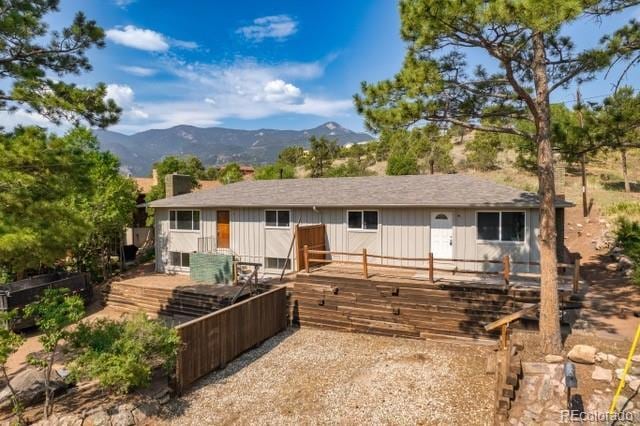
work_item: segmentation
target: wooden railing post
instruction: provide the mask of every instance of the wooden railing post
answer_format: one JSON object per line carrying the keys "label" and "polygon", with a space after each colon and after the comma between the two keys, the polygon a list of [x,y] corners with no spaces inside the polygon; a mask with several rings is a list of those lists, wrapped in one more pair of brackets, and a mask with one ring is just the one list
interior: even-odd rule
{"label": "wooden railing post", "polygon": [[309,273],[310,271],[309,264],[309,260],[308,245],[304,245],[303,247],[303,251],[305,268],[306,273]]}
{"label": "wooden railing post", "polygon": [[574,260],[574,264],[573,285],[573,293],[578,293],[579,289],[580,271],[580,256],[576,255]]}
{"label": "wooden railing post", "polygon": [[509,285],[510,273],[510,259],[509,255],[504,255],[503,258],[503,274],[504,280],[506,285]]}
{"label": "wooden railing post", "polygon": [[364,277],[368,279],[368,273],[367,254],[367,249],[365,248],[364,247],[362,252],[363,262],[363,273]]}
{"label": "wooden railing post", "polygon": [[429,280],[432,284],[434,281],[434,262],[433,253],[429,251],[428,258],[428,272]]}

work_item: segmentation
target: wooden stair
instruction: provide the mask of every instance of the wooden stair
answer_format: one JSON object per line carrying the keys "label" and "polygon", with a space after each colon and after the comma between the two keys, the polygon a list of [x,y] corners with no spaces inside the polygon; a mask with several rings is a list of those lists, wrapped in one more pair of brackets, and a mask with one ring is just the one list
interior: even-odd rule
{"label": "wooden stair", "polygon": [[[206,294],[187,288],[183,289],[179,288],[170,289],[145,287],[128,284],[124,282],[116,282],[105,286],[102,291],[104,304],[120,312],[129,313],[144,312],[152,316],[187,317],[195,318],[215,311],[230,304],[231,296],[238,289],[232,288],[220,294],[213,292]],[[244,296],[237,299],[242,300]]]}
{"label": "wooden stair", "polygon": [[512,291],[493,287],[484,288],[476,282],[468,286],[458,283],[452,286],[425,282],[384,282],[350,277],[304,274],[298,274],[291,290],[290,305],[290,314],[293,320],[301,325],[308,325],[339,330],[356,331],[394,336],[417,338],[441,338],[454,337],[470,339],[495,339],[499,335],[495,332],[486,332],[484,325],[522,308],[524,304],[536,299],[536,293],[527,291],[516,294]]}

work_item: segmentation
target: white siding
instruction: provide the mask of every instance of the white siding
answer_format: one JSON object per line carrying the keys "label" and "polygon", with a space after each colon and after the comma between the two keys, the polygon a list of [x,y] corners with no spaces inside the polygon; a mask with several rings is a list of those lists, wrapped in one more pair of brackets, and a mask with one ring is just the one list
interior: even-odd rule
{"label": "white siding", "polygon": [[[236,208],[220,210],[230,210],[230,249],[246,261],[263,263],[266,256],[285,258],[289,252],[295,224],[306,225],[322,223],[326,225],[328,251],[360,253],[364,247],[369,253],[400,257],[427,258],[430,248],[430,208],[379,208],[379,229],[374,232],[348,231],[347,226],[347,208],[320,208],[315,211],[310,208],[291,209],[289,229],[266,229],[264,221],[264,208]],[[538,211],[534,209],[527,210],[527,240],[522,243],[498,242],[481,242],[477,240],[476,221],[476,209],[441,209],[453,213],[454,258],[471,259],[500,259],[507,253],[516,261],[539,262],[539,252],[537,240],[538,226]],[[194,232],[175,232],[169,230],[168,209],[156,209],[156,266],[158,271],[164,271],[167,264],[169,251],[191,252],[198,250],[198,237],[216,238],[216,209],[201,209],[201,230]],[[502,266],[465,262],[445,262],[440,265],[474,270],[488,269],[499,270]],[[411,266],[425,266],[427,261],[408,261],[386,260],[388,264]],[[536,272],[537,268],[515,265],[513,270]],[[295,265],[295,250],[292,250],[291,261]],[[337,260],[345,257],[333,256]]]}

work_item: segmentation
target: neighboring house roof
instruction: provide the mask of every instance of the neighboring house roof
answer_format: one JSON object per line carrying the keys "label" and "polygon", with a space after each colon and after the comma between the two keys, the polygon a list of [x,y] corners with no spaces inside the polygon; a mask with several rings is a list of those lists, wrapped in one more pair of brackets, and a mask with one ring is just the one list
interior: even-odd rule
{"label": "neighboring house roof", "polygon": [[[411,206],[436,207],[539,207],[539,199],[536,193],[526,192],[469,175],[455,174],[442,175],[381,176],[367,177],[267,180],[245,181],[216,188],[153,201],[148,205],[155,207],[189,208],[194,207],[344,207],[388,206],[407,207]],[[559,199],[555,202],[557,207],[571,207],[572,203]]]}
{"label": "neighboring house roof", "polygon": [[132,178],[137,185],[139,189],[139,193],[146,194],[150,192],[152,187],[156,184],[156,179],[152,177],[132,177]]}
{"label": "neighboring house roof", "polygon": [[[141,194],[148,194],[153,186],[157,183],[155,178],[151,177],[131,177],[136,183],[138,187]],[[194,192],[216,188],[222,186],[220,182],[216,180],[199,180],[200,188],[194,188],[193,191]]]}

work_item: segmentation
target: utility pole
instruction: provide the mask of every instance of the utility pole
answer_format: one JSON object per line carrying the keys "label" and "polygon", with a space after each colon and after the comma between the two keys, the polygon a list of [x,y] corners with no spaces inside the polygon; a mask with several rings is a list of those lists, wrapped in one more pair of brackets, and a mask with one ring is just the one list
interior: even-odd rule
{"label": "utility pole", "polygon": [[[586,169],[586,154],[583,150],[580,157],[581,169],[582,193],[583,217],[588,217],[589,212],[587,202],[587,192]],[[584,125],[582,110],[581,95],[579,87],[578,87],[576,95],[577,99],[577,113],[580,127],[583,129]]]}

